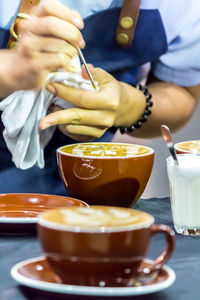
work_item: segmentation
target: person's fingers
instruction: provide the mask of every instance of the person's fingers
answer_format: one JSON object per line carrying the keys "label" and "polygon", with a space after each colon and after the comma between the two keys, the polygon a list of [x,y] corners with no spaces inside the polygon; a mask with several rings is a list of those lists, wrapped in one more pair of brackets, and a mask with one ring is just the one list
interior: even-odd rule
{"label": "person's fingers", "polygon": [[[84,65],[82,65],[82,74],[83,78],[89,80],[89,77]],[[90,72],[92,72],[92,71],[94,68],[95,67],[91,64],[87,64],[87,66]]]}
{"label": "person's fingers", "polygon": [[[88,65],[92,76],[94,80],[98,82],[101,86],[102,85],[113,80],[113,76],[107,72],[100,68],[95,68],[91,65],[90,64]],[[84,73],[84,75],[86,71],[84,65],[82,68],[82,73]]]}
{"label": "person's fingers", "polygon": [[[67,129],[65,124],[62,124],[58,126],[61,132],[66,135],[72,139],[78,141],[82,141],[87,142],[94,140],[95,137],[90,135],[86,135],[85,133],[91,133],[90,129],[89,131],[87,126],[85,131],[84,128],[84,127],[78,129],[78,127],[76,130],[72,128],[68,127],[68,129]],[[51,112],[56,112],[62,110],[61,106],[53,105],[52,106]],[[107,130],[105,129],[103,129],[102,134]],[[85,134],[80,134],[80,132],[83,132],[84,129],[84,133]],[[79,133],[74,133],[74,131],[78,132]],[[100,135],[101,133],[98,130],[98,132]],[[102,128],[99,128],[100,130],[101,131]],[[97,134],[97,132],[95,133]]]}
{"label": "person's fingers", "polygon": [[72,135],[76,135],[89,136],[95,138],[99,138],[104,134],[107,129],[97,128],[98,127],[85,126],[67,125],[65,128],[66,132]]}
{"label": "person's fingers", "polygon": [[74,125],[78,126],[79,125],[97,126],[103,128],[108,128],[113,126],[114,122],[114,114],[110,111],[92,110],[92,111],[84,109],[74,108],[63,110],[61,110],[57,107],[55,107],[53,113],[49,114],[39,122],[39,128],[42,130],[54,125],[67,124]]}
{"label": "person's fingers", "polygon": [[28,20],[22,20],[19,24],[19,33],[21,34],[29,32],[37,35],[54,37],[65,40],[66,41],[75,46],[80,46],[78,47],[83,48],[85,45],[81,32],[77,29],[77,27],[68,22],[62,20],[53,16],[44,16],[46,17],[35,18]]}
{"label": "person's fingers", "polygon": [[[57,83],[51,83],[50,85],[51,87],[52,85],[56,92],[56,96],[57,96],[72,103],[76,106],[88,109],[108,109],[113,110],[117,109],[117,101],[111,101],[114,100],[110,98],[109,93],[105,92],[103,89],[97,92],[95,91],[88,91],[80,89],[77,89]],[[47,88],[48,90],[48,85]]]}
{"label": "person's fingers", "polygon": [[70,65],[71,61],[71,58],[63,53],[53,54],[55,53],[41,53],[39,56],[34,58],[31,63],[32,65],[33,70],[38,71],[38,72],[42,70],[55,71],[59,68],[63,68],[67,69]]}
{"label": "person's fingers", "polygon": [[80,29],[83,29],[84,25],[83,20],[80,14],[76,11],[68,8],[59,1],[57,0],[42,0],[40,4],[34,11],[34,15],[40,16],[39,17],[48,15],[49,16],[54,16],[61,19],[65,21],[67,21],[73,24]]}
{"label": "person's fingers", "polygon": [[95,138],[90,136],[84,135],[75,134],[71,134],[68,132],[67,132],[65,127],[67,126],[64,125],[60,125],[58,126],[60,131],[64,134],[71,138],[73,140],[80,142],[89,142],[94,140]]}
{"label": "person's fingers", "polygon": [[78,49],[67,42],[63,40],[55,38],[38,36],[34,34],[24,34],[22,37],[21,35],[19,47],[23,48],[24,53],[28,56],[31,56],[38,52],[54,52],[58,53],[62,52],[69,56],[71,58],[78,54]]}

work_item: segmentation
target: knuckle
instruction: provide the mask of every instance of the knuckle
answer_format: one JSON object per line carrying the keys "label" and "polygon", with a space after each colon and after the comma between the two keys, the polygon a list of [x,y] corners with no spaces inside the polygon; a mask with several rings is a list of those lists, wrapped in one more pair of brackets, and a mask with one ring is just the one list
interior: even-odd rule
{"label": "knuckle", "polygon": [[73,116],[72,125],[79,125],[81,122],[81,116],[78,109],[74,109],[73,112]]}
{"label": "knuckle", "polygon": [[22,38],[21,36],[20,41],[21,45],[26,52],[27,53],[29,53],[30,54],[32,50],[34,42],[34,38],[27,34],[23,35],[22,34]]}
{"label": "knuckle", "polygon": [[113,126],[114,121],[112,117],[107,117],[103,120],[103,124],[104,126],[109,128]]}
{"label": "knuckle", "polygon": [[107,102],[109,103],[109,108],[114,111],[117,111],[118,107],[118,105],[117,101],[114,100],[112,101]]}
{"label": "knuckle", "polygon": [[95,138],[99,138],[102,137],[102,136],[104,132],[105,131],[97,130],[95,133]]}
{"label": "knuckle", "polygon": [[67,42],[63,40],[59,40],[59,43],[56,45],[59,46],[59,49],[63,49],[63,53],[71,59],[72,58],[77,55],[78,55],[78,51],[77,48]]}
{"label": "knuckle", "polygon": [[78,52],[77,48],[73,47],[74,46],[71,46],[71,51],[70,49],[71,54],[71,57],[73,57],[77,55],[78,55]]}
{"label": "knuckle", "polygon": [[43,23],[42,25],[45,31],[48,32],[53,35],[57,35],[57,18],[53,16],[48,16],[47,18],[46,16],[44,20],[43,18]]}
{"label": "knuckle", "polygon": [[72,42],[76,43],[75,44],[79,43],[80,40],[82,36],[79,30],[74,26],[73,25],[72,32],[73,30],[72,35]]}
{"label": "knuckle", "polygon": [[75,126],[73,125],[67,125],[66,124],[65,129],[68,133],[75,134],[76,133]]}
{"label": "knuckle", "polygon": [[75,18],[76,17],[81,18],[81,16],[79,12],[77,10],[73,9],[72,8],[71,12]]}
{"label": "knuckle", "polygon": [[44,13],[48,14],[49,12],[49,3],[52,1],[47,0],[43,0],[40,7],[40,10]]}
{"label": "knuckle", "polygon": [[20,20],[20,22],[18,22],[17,27],[18,33],[21,34],[27,31],[27,24],[30,22],[27,20]]}
{"label": "knuckle", "polygon": [[64,53],[58,53],[57,57],[58,59],[58,64],[62,65],[64,61]]}
{"label": "knuckle", "polygon": [[24,47],[28,47],[29,45],[30,39],[28,35],[26,34],[25,34],[21,36],[20,39],[21,45],[22,43]]}
{"label": "knuckle", "polygon": [[69,65],[70,61],[70,60],[67,56],[67,55],[62,52],[60,53],[58,53],[57,57],[58,55],[58,67],[65,67]]}
{"label": "knuckle", "polygon": [[50,16],[47,18],[48,22],[48,26],[51,32],[52,31],[53,32],[54,31],[55,21],[55,17],[51,16]]}

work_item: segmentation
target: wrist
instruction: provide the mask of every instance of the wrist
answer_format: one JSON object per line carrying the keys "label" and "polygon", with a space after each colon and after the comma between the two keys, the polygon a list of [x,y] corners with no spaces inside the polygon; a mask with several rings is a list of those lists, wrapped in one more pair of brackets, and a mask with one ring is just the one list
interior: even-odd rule
{"label": "wrist", "polygon": [[115,125],[117,127],[128,127],[132,125],[134,123],[141,117],[145,110],[146,104],[146,100],[145,95],[141,91],[134,87],[130,85],[123,82],[119,82],[121,90],[120,96],[121,98],[119,112],[120,114],[116,120]]}
{"label": "wrist", "polygon": [[13,53],[9,53],[12,51],[10,50],[1,50],[0,55],[0,98],[3,98],[15,91],[14,84],[13,86],[12,72],[13,67],[14,69],[14,64],[15,60],[13,60]]}
{"label": "wrist", "polygon": [[137,90],[138,90],[143,93],[143,94],[145,98],[145,108],[143,111],[142,115],[140,115],[140,116],[136,122],[132,123],[132,125],[128,126],[120,126],[119,128],[121,133],[130,133],[134,131],[136,130],[134,129],[139,129],[142,125],[144,123],[147,121],[149,116],[151,115],[152,109],[151,109],[153,105],[152,96],[147,87],[140,84],[137,85]]}

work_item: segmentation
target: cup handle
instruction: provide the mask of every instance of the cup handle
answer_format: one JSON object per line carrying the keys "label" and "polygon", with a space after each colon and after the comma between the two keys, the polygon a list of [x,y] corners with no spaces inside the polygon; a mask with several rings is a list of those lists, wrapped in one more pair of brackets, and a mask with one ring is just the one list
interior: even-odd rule
{"label": "cup handle", "polygon": [[173,229],[166,225],[160,224],[153,224],[151,227],[151,235],[153,235],[159,233],[164,233],[166,237],[166,246],[160,255],[155,259],[153,264],[152,265],[149,269],[146,268],[142,270],[140,270],[140,273],[142,273],[145,275],[147,275],[153,272],[160,270],[161,267],[168,261],[172,254],[174,250],[175,246],[175,233],[173,230]]}

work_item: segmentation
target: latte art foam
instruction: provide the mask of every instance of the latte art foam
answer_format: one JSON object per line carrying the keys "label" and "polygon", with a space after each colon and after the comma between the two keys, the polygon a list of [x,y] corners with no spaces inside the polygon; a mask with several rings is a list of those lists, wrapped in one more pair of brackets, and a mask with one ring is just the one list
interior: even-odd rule
{"label": "latte art foam", "polygon": [[96,206],[91,206],[89,207],[77,207],[63,208],[48,212],[43,216],[42,221],[52,222],[50,223],[64,226],[63,225],[67,228],[75,228],[79,227],[80,231],[89,230],[101,231],[101,228],[105,228],[116,230],[125,229],[137,227],[142,225],[143,226],[152,224],[154,220],[152,216],[144,212],[134,210],[125,208],[110,207]]}
{"label": "latte art foam", "polygon": [[179,143],[177,146],[178,149],[192,153],[196,154],[200,154],[200,140],[195,140],[197,141],[191,141]]}
{"label": "latte art foam", "polygon": [[63,152],[77,156],[83,156],[102,157],[129,157],[141,155],[146,154],[150,152],[149,148],[138,145],[126,144],[104,143],[85,143],[81,144],[77,144],[64,147],[60,150]]}

